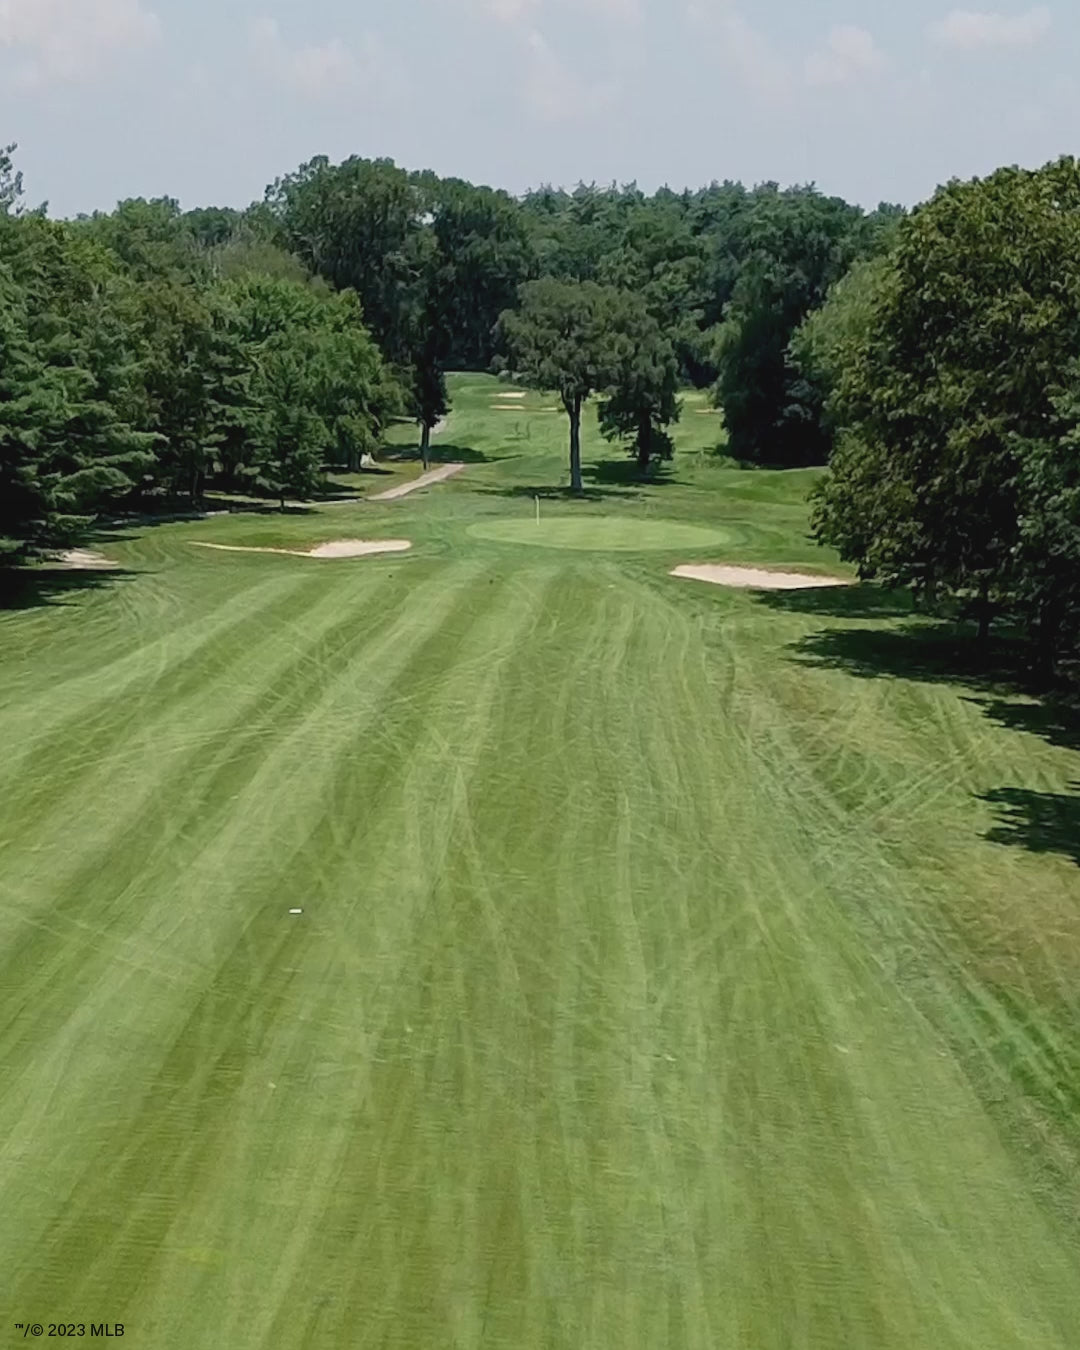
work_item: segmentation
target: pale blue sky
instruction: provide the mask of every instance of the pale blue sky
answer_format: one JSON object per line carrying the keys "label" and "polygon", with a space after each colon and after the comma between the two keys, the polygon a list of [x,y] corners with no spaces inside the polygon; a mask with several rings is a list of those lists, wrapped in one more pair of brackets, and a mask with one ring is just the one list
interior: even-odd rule
{"label": "pale blue sky", "polygon": [[872,206],[882,199],[914,203],[950,176],[983,173],[1004,162],[1034,165],[1080,147],[1080,5],[952,6],[945,0],[395,0],[0,0],[0,136],[18,142],[30,200],[49,199],[54,215],[111,206],[120,196],[175,194],[187,205],[249,203],[276,177],[316,154],[390,156],[400,163],[521,191],[544,180],[571,186],[580,179],[697,186],[715,179],[807,181]]}

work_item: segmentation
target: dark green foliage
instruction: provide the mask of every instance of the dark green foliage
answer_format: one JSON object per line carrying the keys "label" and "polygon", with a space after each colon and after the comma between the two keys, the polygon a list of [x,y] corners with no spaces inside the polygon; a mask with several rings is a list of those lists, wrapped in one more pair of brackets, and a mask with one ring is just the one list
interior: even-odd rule
{"label": "dark green foliage", "polygon": [[606,346],[609,336],[606,323],[609,295],[592,280],[577,284],[548,278],[521,286],[519,310],[505,312],[499,323],[499,340],[506,353],[506,368],[532,388],[557,391],[570,422],[570,461],[572,490],[579,495],[583,490],[580,447],[580,419],[583,405],[592,394],[606,384],[609,368]]}
{"label": "dark green foliage", "polygon": [[303,500],[310,499],[317,490],[329,441],[327,425],[314,409],[316,398],[316,379],[312,371],[313,343],[304,344],[271,344],[261,355],[258,363],[256,408],[252,421],[252,467],[256,483],[268,494],[279,499],[283,511],[289,496]]}
{"label": "dark green foliage", "polygon": [[0,148],[0,214],[6,215],[19,213],[19,203],[23,193],[23,174],[15,169],[12,157],[17,148],[16,143]]}
{"label": "dark green foliage", "polygon": [[202,289],[175,281],[164,280],[139,286],[134,317],[140,339],[147,423],[163,440],[157,466],[157,479],[173,493],[186,495],[194,502],[201,498],[212,461],[211,454],[215,431],[211,391],[215,353],[215,332],[209,294]]}
{"label": "dark green foliage", "polygon": [[119,501],[153,465],[156,438],[148,428],[138,428],[138,377],[129,333],[118,312],[122,284],[110,270],[106,255],[70,228],[35,215],[0,221],[0,258],[4,288],[3,375],[3,463],[5,552],[22,551],[64,541],[105,505]]}
{"label": "dark green foliage", "polygon": [[841,443],[815,507],[817,532],[873,576],[954,599],[977,614],[984,633],[994,612],[1013,613],[1039,641],[1044,663],[1051,664],[1069,630],[1076,631],[1072,581],[1077,515],[1076,355],[1080,342],[1080,166],[1066,158],[1037,172],[1003,169],[986,180],[951,184],[900,226],[895,249],[866,297],[869,307],[838,336],[830,362],[834,387],[829,400],[841,429]]}
{"label": "dark green foliage", "polygon": [[428,295],[428,325],[444,329],[443,360],[445,369],[487,370],[494,355],[494,329],[501,313],[515,303],[519,285],[536,275],[536,259],[526,216],[519,205],[507,194],[453,180],[430,184],[428,196],[435,245]]}
{"label": "dark green foliage", "polygon": [[788,359],[789,343],[807,314],[822,304],[830,286],[845,274],[858,253],[860,215],[857,209],[808,189],[758,192],[742,224],[753,239],[750,249],[741,264],[719,334],[716,355],[720,373],[715,392],[716,404],[723,409],[732,451],[737,457],[774,465],[810,464],[824,461],[829,443],[821,425],[821,401]]}
{"label": "dark green foliage", "polygon": [[576,494],[583,491],[580,445],[580,422],[583,405],[595,392],[607,395],[607,433],[614,438],[629,433],[637,437],[635,452],[648,464],[654,452],[663,455],[663,428],[675,418],[673,354],[639,296],[591,281],[576,283],[548,278],[521,286],[519,310],[505,312],[498,327],[507,369],[532,388],[557,391],[569,418],[571,487]]}
{"label": "dark green foliage", "polygon": [[1022,616],[1035,641],[1040,667],[1051,672],[1062,649],[1074,650],[1080,635],[1080,361],[1069,364],[1061,387],[1052,392],[1050,420],[1043,436],[1022,438],[1013,445],[1019,462],[1017,528],[1018,538],[1013,552],[1010,601]]}
{"label": "dark green foliage", "polygon": [[243,219],[242,213],[232,208],[221,208],[209,207],[188,211],[183,217],[183,222],[187,232],[198,246],[204,249],[213,249],[228,244],[236,235],[241,226]]}
{"label": "dark green foliage", "polygon": [[140,282],[171,280],[204,280],[208,275],[206,256],[175,199],[164,198],[155,200],[133,199],[120,203],[114,212],[81,217],[78,224],[87,235],[106,248],[122,266],[127,275]]}
{"label": "dark green foliage", "polygon": [[620,340],[608,377],[608,386],[599,410],[601,432],[607,439],[627,442],[641,472],[647,473],[655,461],[672,459],[673,443],[667,429],[679,419],[681,408],[678,400],[679,372],[675,348],[649,310],[644,297],[623,292],[624,299]]}
{"label": "dark green foliage", "polygon": [[421,428],[421,452],[424,470],[429,468],[432,431],[449,410],[450,404],[447,388],[445,373],[438,358],[421,361],[414,373],[412,381],[410,407]]}
{"label": "dark green foliage", "polygon": [[23,553],[34,541],[47,536],[54,516],[51,495],[40,471],[39,432],[59,394],[28,336],[27,293],[14,279],[6,263],[0,270],[0,564]]}
{"label": "dark green foliage", "polygon": [[365,318],[387,358],[396,364],[410,364],[417,311],[423,300],[421,268],[423,194],[406,172],[387,159],[370,161],[355,157],[335,167],[324,157],[318,157],[278,182],[267,192],[267,202],[279,224],[284,243],[315,273],[326,278],[337,289],[353,289],[359,297]]}
{"label": "dark green foliage", "polygon": [[[374,450],[388,418],[401,410],[401,394],[363,324],[358,299],[352,291],[328,295],[300,283],[265,276],[227,284],[222,296],[225,339],[220,350],[242,352],[247,371],[235,374],[245,392],[239,413],[241,441],[246,430],[257,449],[245,471],[266,480],[265,444],[302,446],[304,451],[289,449],[294,462],[307,462],[307,450],[316,451],[319,465],[330,462],[355,471],[363,455]],[[280,389],[288,389],[303,417],[290,417]]]}
{"label": "dark green foliage", "polygon": [[389,160],[350,159],[337,166],[320,157],[274,185],[265,203],[285,245],[331,285],[356,289],[377,342],[413,389],[412,403],[425,434],[432,423],[425,414],[447,368],[486,368],[494,355],[493,328],[500,312],[513,308],[519,284],[545,276],[564,283],[591,282],[632,293],[641,300],[674,349],[679,379],[699,385],[715,383],[735,454],[763,462],[802,464],[823,460],[829,445],[819,388],[796,367],[787,353],[794,332],[856,258],[882,251],[903,212],[886,206],[871,215],[807,187],[783,191],[771,182],[749,191],[740,184],[723,183],[695,193],[581,185],[571,192],[544,187],[517,202],[502,193],[425,173],[408,174]]}
{"label": "dark green foliage", "polygon": [[355,293],[335,293],[274,241],[275,222],[263,209],[182,213],[172,200],[124,202],[113,212],[62,224],[16,209],[22,186],[8,155],[0,155],[0,557],[11,560],[67,543],[103,512],[180,495],[199,502],[209,483],[294,497],[312,495],[328,462],[356,469],[363,454],[375,449],[387,418],[404,410],[402,393],[366,327]]}
{"label": "dark green foliage", "polygon": [[808,388],[805,396],[823,409],[822,424],[827,432],[844,423],[843,379],[852,351],[867,339],[871,328],[879,289],[885,284],[891,264],[889,253],[883,253],[871,259],[861,259],[830,289],[824,305],[810,314],[795,333],[788,350],[793,370]]}
{"label": "dark green foliage", "polygon": [[[448,297],[456,290],[455,262],[442,255],[440,238],[451,239],[464,232],[466,239],[460,264],[466,269],[462,281],[470,285],[477,279],[468,268],[468,217],[455,235],[452,216],[444,218],[439,181],[429,174],[410,175],[387,159],[371,161],[353,157],[337,167],[321,156],[278,182],[267,193],[267,207],[277,224],[281,240],[314,272],[336,288],[356,291],[366,321],[387,360],[400,372],[403,385],[412,387],[410,402],[420,423],[428,430],[445,408],[445,389],[441,382],[457,333],[467,345],[471,322],[459,328]],[[442,233],[433,232],[432,223],[442,219]],[[498,311],[491,310],[488,325],[494,324]],[[498,238],[492,244],[498,258]]]}

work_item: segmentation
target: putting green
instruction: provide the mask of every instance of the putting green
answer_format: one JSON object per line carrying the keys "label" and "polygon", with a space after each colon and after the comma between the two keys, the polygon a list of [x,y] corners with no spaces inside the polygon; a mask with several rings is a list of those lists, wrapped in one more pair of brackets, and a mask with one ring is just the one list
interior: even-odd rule
{"label": "putting green", "polygon": [[726,531],[671,521],[597,516],[563,516],[543,519],[538,523],[532,519],[503,519],[479,523],[469,528],[470,536],[497,542],[523,544],[562,549],[630,552],[672,550],[690,550],[729,544],[732,536]]}

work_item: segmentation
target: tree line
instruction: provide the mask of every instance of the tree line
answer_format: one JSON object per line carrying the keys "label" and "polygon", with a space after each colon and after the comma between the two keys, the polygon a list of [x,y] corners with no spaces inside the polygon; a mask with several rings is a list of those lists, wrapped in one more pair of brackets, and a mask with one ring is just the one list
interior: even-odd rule
{"label": "tree line", "polygon": [[[112,211],[60,222],[25,207],[11,147],[0,159],[0,553],[11,558],[70,537],[98,514],[182,498],[198,504],[209,486],[287,499],[315,494],[327,465],[356,469],[395,416],[416,420],[426,465],[431,430],[448,409],[446,371],[501,366],[559,389],[571,420],[572,482],[580,487],[580,411],[591,394],[601,395],[601,429],[635,456],[643,470],[670,454],[680,386],[711,387],[727,418],[732,453],[767,464],[814,462],[824,442],[822,394],[790,362],[791,334],[855,260],[880,253],[901,212],[887,206],[872,214],[807,188],[718,184],[694,193],[583,186],[571,193],[543,187],[519,200],[501,191],[402,169],[388,160],[313,160],[271,185],[262,201],[243,211],[215,207],[183,212],[174,200],[128,200]],[[539,350],[558,327],[569,369],[556,371],[557,353]]]}
{"label": "tree line", "polygon": [[[725,416],[733,455],[772,466],[820,462],[827,441],[819,392],[792,364],[788,348],[796,328],[854,263],[886,249],[903,211],[887,204],[871,213],[808,187],[722,183],[696,192],[580,185],[573,193],[544,187],[518,200],[502,192],[424,173],[411,175],[388,160],[350,159],[337,166],[320,157],[272,186],[265,201],[286,246],[315,273],[356,292],[379,344],[395,367],[409,372],[410,408],[426,428],[446,410],[445,370],[486,370],[496,363],[525,379],[547,378],[562,395],[571,421],[571,446],[577,445],[579,400],[601,394],[601,426],[610,439],[625,442],[643,468],[671,453],[668,429],[678,416],[678,386],[710,387]],[[537,367],[539,345],[557,329],[573,334],[575,369],[558,378],[549,352]]]}
{"label": "tree line", "polygon": [[17,560],[35,549],[67,542],[102,512],[137,509],[162,498],[200,502],[208,483],[279,499],[312,495],[328,462],[357,468],[403,403],[399,382],[365,325],[356,295],[332,290],[276,244],[268,221],[215,219],[216,213],[182,214],[174,201],[129,201],[110,214],[57,222],[21,207],[21,182],[7,151],[0,159],[0,559]]}
{"label": "tree line", "polygon": [[814,501],[814,531],[870,578],[913,588],[926,607],[972,615],[984,640],[995,621],[1013,624],[1030,638],[1038,666],[1048,672],[1076,648],[1080,627],[1080,257],[1080,167],[1070,157],[1037,171],[1004,169],[984,180],[950,183],[912,213],[887,204],[870,213],[809,187],[723,183],[693,193],[581,186],[571,193],[544,187],[517,201],[502,193],[405,173],[387,161],[312,162],[271,190],[266,200],[290,247],[314,272],[357,290],[378,340],[398,367],[422,373],[412,405],[424,416],[424,394],[433,394],[432,417],[446,405],[441,370],[501,365],[529,384],[558,391],[568,416],[572,487],[581,489],[580,424],[584,402],[598,396],[601,430],[635,454],[643,471],[669,453],[681,386],[708,387],[726,422],[729,454],[770,467],[830,463]]}
{"label": "tree line", "polygon": [[792,356],[822,399],[832,451],[830,468],[815,493],[814,522],[817,535],[859,566],[862,576],[912,589],[927,608],[971,616],[984,642],[996,622],[1026,635],[1038,673],[1051,676],[1064,658],[1074,656],[1080,639],[1080,163],[1065,157],[1037,171],[1005,168],[982,180],[950,183],[900,224],[889,252],[850,271],[792,341]]}
{"label": "tree line", "polygon": [[394,417],[416,420],[426,462],[431,430],[448,409],[446,371],[501,369],[559,394],[568,417],[571,486],[581,490],[581,411],[596,396],[602,432],[634,455],[643,473],[670,454],[682,387],[708,388],[724,415],[732,456],[763,465],[831,464],[814,498],[814,531],[870,577],[913,588],[923,603],[973,614],[984,637],[996,621],[1020,625],[1047,670],[1075,648],[1080,618],[1080,460],[1080,171],[1075,160],[948,185],[911,214],[886,204],[871,213],[809,187],[720,183],[695,192],[581,185],[571,192],[544,187],[520,197],[378,160],[312,161],[274,183],[252,208],[182,211],[175,201],[126,201],[112,211],[60,222],[27,208],[10,149],[0,156],[0,558],[14,559],[69,538],[99,514],[180,499],[198,503],[209,486],[287,500],[316,494],[328,465],[356,470]]}

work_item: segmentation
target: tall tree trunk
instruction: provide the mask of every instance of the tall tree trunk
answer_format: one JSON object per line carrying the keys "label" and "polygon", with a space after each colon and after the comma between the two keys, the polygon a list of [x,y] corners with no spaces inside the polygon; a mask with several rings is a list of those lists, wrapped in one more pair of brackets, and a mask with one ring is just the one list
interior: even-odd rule
{"label": "tall tree trunk", "polygon": [[431,426],[426,419],[422,422],[421,449],[422,462],[424,471],[427,472],[430,463]]}
{"label": "tall tree trunk", "polygon": [[651,452],[652,430],[651,417],[648,411],[642,411],[639,415],[639,420],[637,442],[637,456],[639,472],[643,475],[648,473],[651,462]]}
{"label": "tall tree trunk", "polygon": [[570,445],[571,489],[577,495],[583,495],[580,428],[582,399],[578,396],[568,408],[570,420]]}
{"label": "tall tree trunk", "polygon": [[1045,601],[1040,607],[1039,615],[1035,630],[1035,668],[1037,677],[1042,684],[1047,685],[1052,683],[1056,674],[1059,640],[1061,627],[1059,610],[1053,602]]}
{"label": "tall tree trunk", "polygon": [[985,647],[989,641],[993,612],[989,597],[989,583],[985,580],[981,583],[977,610],[978,624],[977,640],[980,646]]}

